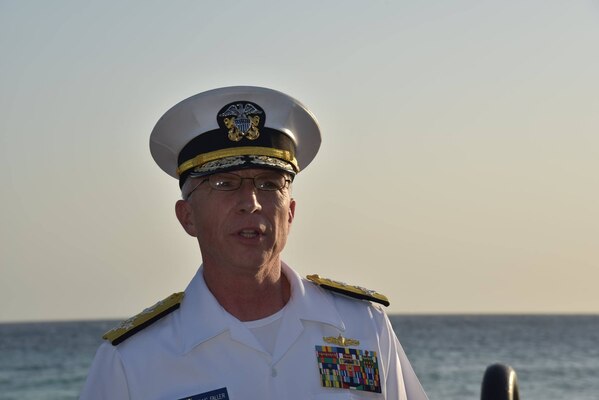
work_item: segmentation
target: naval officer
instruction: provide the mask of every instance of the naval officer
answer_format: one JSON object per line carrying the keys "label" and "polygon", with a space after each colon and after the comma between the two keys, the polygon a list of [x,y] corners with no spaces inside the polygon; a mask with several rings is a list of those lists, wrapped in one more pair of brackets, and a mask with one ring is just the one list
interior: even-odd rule
{"label": "naval officer", "polygon": [[151,133],[150,147],[153,158],[166,173],[178,179],[183,196],[175,205],[177,218],[186,232],[197,239],[202,257],[202,264],[184,292],[174,294],[106,333],[91,368],[80,398],[113,400],[242,399],[382,399],[425,400],[426,396],[381,306],[389,304],[386,297],[376,292],[313,275],[304,278],[280,259],[295,215],[296,202],[291,196],[291,186],[295,176],[313,160],[320,146],[320,131],[314,115],[297,100],[276,90],[254,87],[226,87],[198,94],[177,104],[164,114]]}

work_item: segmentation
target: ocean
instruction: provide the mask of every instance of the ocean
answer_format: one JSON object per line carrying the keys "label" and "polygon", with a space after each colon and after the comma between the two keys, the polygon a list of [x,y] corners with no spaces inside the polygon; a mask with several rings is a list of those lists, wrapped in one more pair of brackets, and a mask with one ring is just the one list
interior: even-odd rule
{"label": "ocean", "polygon": [[[463,316],[397,315],[389,317],[428,395],[431,400],[479,400],[482,377],[487,366],[498,361],[510,365],[517,371],[521,400],[599,400],[599,316],[568,316],[556,315],[534,316]],[[78,321],[72,322],[16,323],[0,324],[0,400],[49,400],[76,399],[83,384],[90,364],[100,341],[101,334],[115,325],[117,321]]]}

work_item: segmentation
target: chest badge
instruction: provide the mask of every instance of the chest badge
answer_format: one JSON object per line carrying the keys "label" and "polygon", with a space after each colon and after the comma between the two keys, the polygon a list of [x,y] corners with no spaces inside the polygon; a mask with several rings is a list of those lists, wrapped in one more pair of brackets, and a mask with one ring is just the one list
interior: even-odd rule
{"label": "chest badge", "polygon": [[341,334],[337,337],[330,336],[328,337],[323,337],[323,340],[327,343],[334,344],[345,347],[348,346],[356,346],[360,344],[360,341],[355,339],[348,339],[344,337]]}

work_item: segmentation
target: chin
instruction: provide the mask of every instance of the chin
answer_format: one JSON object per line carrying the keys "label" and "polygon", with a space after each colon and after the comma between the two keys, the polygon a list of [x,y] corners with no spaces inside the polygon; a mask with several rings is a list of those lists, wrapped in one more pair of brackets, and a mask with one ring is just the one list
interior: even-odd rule
{"label": "chin", "polygon": [[261,256],[254,256],[248,255],[248,256],[236,260],[235,264],[244,269],[251,270],[255,270],[257,271],[264,266],[269,264],[278,259],[278,258],[274,259],[269,257]]}

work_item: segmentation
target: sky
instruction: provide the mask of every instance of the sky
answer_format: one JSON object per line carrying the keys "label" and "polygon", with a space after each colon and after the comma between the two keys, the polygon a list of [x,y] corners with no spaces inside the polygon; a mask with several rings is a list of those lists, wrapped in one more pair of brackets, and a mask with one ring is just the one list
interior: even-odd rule
{"label": "sky", "polygon": [[315,274],[377,290],[391,298],[389,313],[599,313],[599,51],[599,1],[555,0],[484,1],[476,0],[267,1],[34,1],[0,0],[0,321],[24,321],[125,318],[186,287],[201,262],[196,240],[186,235],[174,216],[174,202],[179,198],[178,183],[155,166],[149,152],[149,134],[162,113],[181,100],[204,90],[233,85],[256,85],[280,90],[300,100],[317,116],[324,140],[315,161],[295,179],[296,219],[282,258],[302,275]]}

